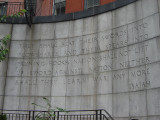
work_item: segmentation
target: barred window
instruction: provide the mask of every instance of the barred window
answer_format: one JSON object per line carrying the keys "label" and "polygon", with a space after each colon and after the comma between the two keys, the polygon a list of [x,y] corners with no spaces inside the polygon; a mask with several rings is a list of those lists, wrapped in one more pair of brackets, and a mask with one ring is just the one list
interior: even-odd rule
{"label": "barred window", "polygon": [[53,10],[53,14],[56,15],[61,14],[65,14],[66,4],[66,0],[55,0],[54,3]]}
{"label": "barred window", "polygon": [[7,15],[7,2],[0,2],[0,15]]}
{"label": "barred window", "polygon": [[99,6],[100,2],[99,0],[85,0],[85,9],[91,8],[92,7]]}

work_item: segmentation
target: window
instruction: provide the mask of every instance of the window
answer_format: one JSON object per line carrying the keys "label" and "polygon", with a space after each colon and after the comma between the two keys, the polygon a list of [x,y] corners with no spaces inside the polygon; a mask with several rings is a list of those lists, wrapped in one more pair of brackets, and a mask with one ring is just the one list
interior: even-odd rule
{"label": "window", "polygon": [[97,6],[99,6],[100,3],[99,0],[85,0],[85,9],[87,9]]}
{"label": "window", "polygon": [[0,15],[7,15],[7,2],[0,2]]}
{"label": "window", "polygon": [[56,15],[61,14],[65,14],[66,4],[66,0],[55,0],[54,3],[53,10],[53,14]]}
{"label": "window", "polygon": [[[36,0],[30,0],[32,1],[28,0],[25,0],[25,9],[30,12],[26,12],[29,14],[31,13],[34,17],[36,14]],[[22,5],[20,8],[23,9],[24,9]]]}

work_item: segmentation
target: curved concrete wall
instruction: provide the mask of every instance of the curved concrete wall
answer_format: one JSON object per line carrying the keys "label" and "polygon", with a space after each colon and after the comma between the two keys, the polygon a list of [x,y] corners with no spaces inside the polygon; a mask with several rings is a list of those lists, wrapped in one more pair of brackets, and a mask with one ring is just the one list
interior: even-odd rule
{"label": "curved concrete wall", "polygon": [[73,21],[54,23],[35,24],[30,28],[24,24],[5,25],[1,23],[0,31],[12,32],[12,40],[10,46],[10,52],[8,62],[1,63],[1,69],[0,100],[2,109],[39,109],[34,107],[30,104],[33,102],[43,105],[42,96],[48,97],[50,99],[53,106],[57,106],[68,109],[95,109],[104,108],[117,120],[128,120],[131,118],[137,118],[140,120],[160,120],[160,36],[160,19],[159,21],[160,0],[139,0],[139,1],[113,11],[90,17]]}

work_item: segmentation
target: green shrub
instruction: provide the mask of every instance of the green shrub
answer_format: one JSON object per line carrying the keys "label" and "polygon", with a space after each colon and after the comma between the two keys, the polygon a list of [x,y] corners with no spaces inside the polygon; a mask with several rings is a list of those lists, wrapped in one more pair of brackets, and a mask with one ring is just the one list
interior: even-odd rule
{"label": "green shrub", "polygon": [[0,120],[7,120],[7,118],[6,114],[0,114]]}

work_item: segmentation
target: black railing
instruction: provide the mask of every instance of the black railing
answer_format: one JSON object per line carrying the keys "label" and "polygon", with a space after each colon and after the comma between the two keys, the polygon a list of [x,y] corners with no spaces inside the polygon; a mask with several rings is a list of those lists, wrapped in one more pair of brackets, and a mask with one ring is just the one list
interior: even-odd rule
{"label": "black railing", "polygon": [[0,120],[38,120],[40,118],[44,120],[114,120],[109,113],[105,110],[99,109],[101,110],[71,110],[63,112],[57,111],[53,111],[55,112],[51,113],[55,115],[51,117],[50,112],[46,111],[35,111],[19,110],[0,110]]}

